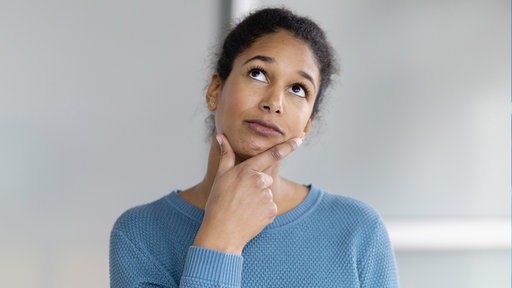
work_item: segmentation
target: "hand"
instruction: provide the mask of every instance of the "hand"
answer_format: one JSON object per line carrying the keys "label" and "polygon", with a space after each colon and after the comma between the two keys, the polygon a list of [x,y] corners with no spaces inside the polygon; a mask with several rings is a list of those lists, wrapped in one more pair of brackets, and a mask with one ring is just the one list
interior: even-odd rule
{"label": "hand", "polygon": [[225,135],[220,134],[216,136],[220,146],[220,160],[216,176],[205,207],[205,216],[202,224],[197,234],[193,245],[234,254],[241,254],[243,247],[269,224],[273,221],[277,214],[277,207],[273,200],[273,196],[270,187],[273,181],[271,176],[262,172],[281,160],[299,147],[302,142],[302,138],[294,138],[278,144],[263,152],[235,166],[235,155]]}

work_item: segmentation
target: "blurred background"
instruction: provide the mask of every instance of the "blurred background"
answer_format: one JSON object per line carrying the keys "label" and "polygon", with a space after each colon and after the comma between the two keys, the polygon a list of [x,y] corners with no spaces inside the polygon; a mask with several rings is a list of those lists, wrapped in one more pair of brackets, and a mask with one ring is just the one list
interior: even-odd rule
{"label": "blurred background", "polygon": [[[108,245],[110,229],[116,218],[127,208],[154,200],[177,188],[188,188],[203,177],[208,147],[204,93],[217,45],[233,21],[254,7],[283,5],[285,1],[138,1],[0,0],[0,277],[3,287],[108,287]],[[338,54],[341,70],[324,111],[306,145],[285,161],[283,171],[288,177],[305,184],[313,183],[333,192],[359,198],[377,208],[387,224],[397,257],[402,287],[510,287],[511,145],[511,2],[504,0],[364,0],[314,1],[288,1],[285,6],[320,23]]]}

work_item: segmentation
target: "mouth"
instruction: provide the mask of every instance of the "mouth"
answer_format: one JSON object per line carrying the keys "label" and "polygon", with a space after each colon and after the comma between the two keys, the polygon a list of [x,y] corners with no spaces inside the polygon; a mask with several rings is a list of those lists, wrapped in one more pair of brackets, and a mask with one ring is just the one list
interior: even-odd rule
{"label": "mouth", "polygon": [[249,119],[251,120],[246,120],[244,121],[250,129],[259,134],[265,136],[280,136],[284,135],[284,133],[277,124],[268,121],[256,119]]}

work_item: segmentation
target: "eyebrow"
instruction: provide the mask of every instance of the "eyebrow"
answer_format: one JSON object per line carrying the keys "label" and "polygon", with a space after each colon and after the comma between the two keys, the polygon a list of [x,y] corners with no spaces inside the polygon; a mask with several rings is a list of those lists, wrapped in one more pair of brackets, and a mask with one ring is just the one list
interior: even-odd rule
{"label": "eyebrow", "polygon": [[[256,60],[258,60],[272,64],[273,64],[276,62],[274,58],[267,56],[261,55],[257,55],[253,57],[252,57],[245,61],[242,65],[245,65],[250,62]],[[316,86],[315,84],[312,76],[306,72],[300,70],[299,69],[298,74],[309,81],[314,87],[316,91]]]}
{"label": "eyebrow", "polygon": [[244,65],[252,61],[256,60],[260,60],[264,62],[270,63],[274,63],[276,62],[274,58],[267,56],[261,55],[257,55],[253,57],[252,57],[244,62],[242,65]]}

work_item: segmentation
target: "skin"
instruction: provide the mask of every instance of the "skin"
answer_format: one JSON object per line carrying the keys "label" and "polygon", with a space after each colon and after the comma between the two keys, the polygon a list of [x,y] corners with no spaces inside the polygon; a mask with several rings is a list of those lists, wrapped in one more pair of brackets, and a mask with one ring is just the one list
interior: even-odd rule
{"label": "skin", "polygon": [[205,210],[205,217],[192,245],[240,255],[245,245],[278,216],[292,209],[301,203],[309,192],[307,188],[284,178],[279,175],[280,161],[298,148],[309,131],[313,119],[311,115],[320,81],[320,74],[314,55],[307,44],[286,31],[279,31],[260,38],[235,58],[232,71],[224,82],[214,72],[206,94],[206,102],[210,110],[215,112],[216,136],[211,145],[206,175],[200,183],[180,193],[181,197],[193,205]]}

